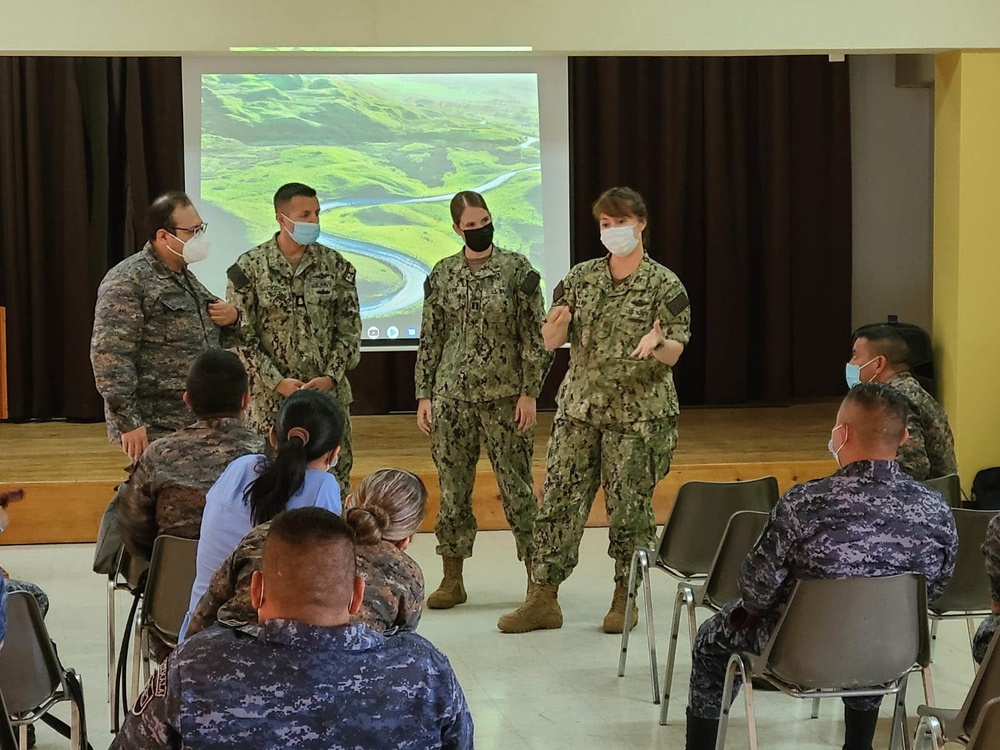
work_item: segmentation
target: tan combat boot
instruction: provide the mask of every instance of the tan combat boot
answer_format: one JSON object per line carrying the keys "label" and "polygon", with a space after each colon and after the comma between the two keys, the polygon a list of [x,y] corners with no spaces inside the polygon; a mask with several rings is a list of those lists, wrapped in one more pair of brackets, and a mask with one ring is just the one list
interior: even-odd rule
{"label": "tan combat boot", "polygon": [[562,612],[557,600],[558,585],[534,583],[523,605],[513,612],[500,617],[498,621],[498,628],[504,633],[522,633],[542,629],[557,629],[562,627],[563,621]]}
{"label": "tan combat boot", "polygon": [[[627,587],[621,584],[616,585],[610,609],[603,621],[603,632],[608,633],[622,633],[623,631],[628,594]],[[633,601],[629,629],[633,629],[637,625],[638,617],[638,609]]]}
{"label": "tan combat boot", "polygon": [[443,563],[444,577],[438,589],[429,596],[426,601],[427,606],[432,609],[448,609],[467,601],[467,594],[462,577],[464,560],[462,558],[442,557]]}

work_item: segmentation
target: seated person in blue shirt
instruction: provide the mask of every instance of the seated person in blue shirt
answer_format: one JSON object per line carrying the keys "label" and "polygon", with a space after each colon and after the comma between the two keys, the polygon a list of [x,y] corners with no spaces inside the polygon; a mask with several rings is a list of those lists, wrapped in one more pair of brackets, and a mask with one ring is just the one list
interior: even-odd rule
{"label": "seated person in blue shirt", "polygon": [[292,394],[284,402],[269,433],[274,456],[250,455],[238,458],[228,466],[207,494],[197,552],[197,571],[189,602],[188,612],[181,630],[182,641],[193,612],[215,572],[253,527],[269,521],[283,510],[316,506],[340,515],[342,508],[340,485],[329,471],[337,462],[345,427],[345,417],[339,405],[324,393],[313,390],[302,390]]}
{"label": "seated person in blue shirt", "polygon": [[328,750],[332,748],[364,748],[368,750],[472,750],[473,722],[462,690],[447,657],[414,631],[386,636],[363,624],[349,624],[362,605],[365,585],[356,570],[354,532],[344,519],[317,507],[280,512],[271,525],[264,544],[262,569],[252,573],[251,596],[260,623],[232,627],[220,623],[192,636],[169,656],[141,693],[110,750],[210,747],[215,748],[295,748],[299,750]]}

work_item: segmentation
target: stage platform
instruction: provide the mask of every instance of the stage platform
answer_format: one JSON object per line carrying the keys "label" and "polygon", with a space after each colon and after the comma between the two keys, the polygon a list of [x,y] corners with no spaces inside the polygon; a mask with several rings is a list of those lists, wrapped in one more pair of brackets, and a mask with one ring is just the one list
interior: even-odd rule
{"label": "stage platform", "polygon": [[[117,484],[124,478],[127,462],[117,445],[108,444],[104,425],[55,423],[0,424],[0,488],[20,486],[28,491],[25,500],[10,507],[11,526],[0,538],[1,545],[15,544],[95,541],[99,520]],[[826,448],[838,404],[820,403],[776,408],[686,409],[680,417],[680,439],[670,474],[658,486],[653,500],[658,523],[664,521],[680,484],[689,480],[732,481],[775,475],[782,492],[792,484],[828,474],[835,468]],[[355,459],[352,480],[355,484],[369,472],[387,466],[404,468],[420,475],[427,484],[431,498],[423,530],[432,530],[438,507],[438,485],[427,439],[418,430],[413,415],[354,417]],[[506,529],[496,481],[486,457],[480,461],[474,495],[474,508],[481,530]],[[554,414],[540,413],[535,446],[534,475],[536,490],[540,491],[544,473],[546,445]],[[599,493],[587,525],[607,525],[602,497]]]}

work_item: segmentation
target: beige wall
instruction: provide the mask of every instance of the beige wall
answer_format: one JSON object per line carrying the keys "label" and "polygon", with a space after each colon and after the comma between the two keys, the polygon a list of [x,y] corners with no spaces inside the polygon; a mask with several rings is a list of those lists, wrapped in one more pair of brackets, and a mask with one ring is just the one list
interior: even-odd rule
{"label": "beige wall", "polygon": [[300,0],[285,3],[268,0],[9,0],[1,5],[0,53],[134,53],[141,54],[220,53],[237,46],[530,45],[537,53],[600,53],[651,52],[672,53],[920,50],[1000,47],[1000,3],[995,0],[838,0],[617,0],[506,0],[502,2],[457,2],[453,0]]}
{"label": "beige wall", "polygon": [[888,314],[899,314],[900,321],[915,323],[930,330],[932,316],[933,134],[934,94],[931,88],[895,88],[894,56],[889,55],[850,57],[853,190],[853,272],[852,317],[854,326],[884,320]]}

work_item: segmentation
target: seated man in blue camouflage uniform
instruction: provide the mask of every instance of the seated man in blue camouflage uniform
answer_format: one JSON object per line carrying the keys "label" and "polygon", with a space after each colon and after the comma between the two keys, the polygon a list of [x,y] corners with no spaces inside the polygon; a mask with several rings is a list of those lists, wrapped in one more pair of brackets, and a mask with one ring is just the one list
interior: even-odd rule
{"label": "seated man in blue camouflage uniform", "polygon": [[977,663],[981,663],[984,659],[991,640],[996,632],[1000,627],[1000,513],[991,520],[988,527],[986,538],[981,548],[986,560],[986,568],[990,581],[992,593],[992,615],[984,620],[980,625],[975,636],[973,646],[973,657]]}
{"label": "seated man in blue camouflage uniform", "polygon": [[[926,577],[930,601],[940,594],[953,573],[958,541],[952,511],[940,494],[905,474],[894,459],[898,448],[906,439],[907,404],[891,386],[865,382],[851,389],[840,407],[829,447],[840,468],[834,475],[790,488],[772,512],[770,522],[743,564],[739,582],[742,598],[730,602],[701,626],[694,644],[687,725],[687,750],[715,748],[728,657],[735,651],[762,653],[796,580],[888,576],[911,571]],[[870,750],[882,697],[845,699],[845,750]]]}
{"label": "seated man in blue camouflage uniform", "polygon": [[161,665],[135,704],[111,748],[285,748],[327,750],[331,748],[472,750],[474,728],[465,698],[447,658],[413,631],[385,636],[364,625],[348,624],[363,602],[364,580],[356,575],[353,531],[342,518],[324,509],[311,507],[284,511],[273,519],[264,547],[262,570],[253,572],[250,594],[261,624],[241,627],[213,626],[187,640]]}

